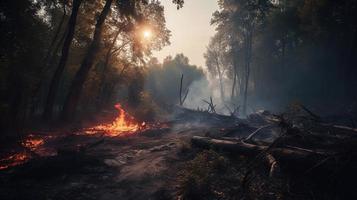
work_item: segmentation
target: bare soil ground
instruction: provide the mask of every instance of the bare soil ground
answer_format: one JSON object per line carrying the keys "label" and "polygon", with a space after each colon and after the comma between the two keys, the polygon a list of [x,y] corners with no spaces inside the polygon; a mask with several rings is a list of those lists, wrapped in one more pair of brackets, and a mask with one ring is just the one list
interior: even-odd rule
{"label": "bare soil ground", "polygon": [[[166,126],[160,126],[125,136],[113,137],[104,136],[100,131],[92,135],[85,133],[85,129],[76,129],[40,136],[47,139],[27,163],[0,171],[0,200],[37,199],[69,200],[96,199],[103,200],[130,199],[263,199],[357,199],[355,179],[357,178],[356,145],[357,137],[355,128],[342,126],[334,121],[312,119],[295,114],[275,115],[268,112],[257,112],[244,119],[184,109]],[[54,156],[39,156],[44,153],[57,152]]]}
{"label": "bare soil ground", "polygon": [[[150,130],[137,135],[110,138],[106,137],[82,135],[72,135],[57,139],[51,142],[51,148],[58,148],[58,156],[36,158],[23,165],[0,172],[0,199],[96,199],[106,200],[117,199],[171,199],[178,195],[176,185],[177,173],[190,155],[181,153],[183,147],[188,142],[192,135],[202,135],[203,129],[188,130],[161,129],[163,130]],[[73,151],[73,147],[80,146],[84,144],[96,144],[84,151],[77,152]]]}

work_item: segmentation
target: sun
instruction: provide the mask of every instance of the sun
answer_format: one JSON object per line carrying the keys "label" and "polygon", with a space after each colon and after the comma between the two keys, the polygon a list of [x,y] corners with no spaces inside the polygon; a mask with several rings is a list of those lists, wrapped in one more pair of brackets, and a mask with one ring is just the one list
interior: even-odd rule
{"label": "sun", "polygon": [[149,30],[144,30],[143,33],[143,37],[146,39],[150,39],[152,36],[152,32]]}

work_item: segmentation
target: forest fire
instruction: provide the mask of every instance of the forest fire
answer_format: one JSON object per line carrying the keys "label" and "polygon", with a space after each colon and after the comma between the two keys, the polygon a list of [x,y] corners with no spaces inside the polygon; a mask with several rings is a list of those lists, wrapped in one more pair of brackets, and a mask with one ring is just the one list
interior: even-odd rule
{"label": "forest fire", "polygon": [[35,151],[40,146],[44,144],[44,139],[40,138],[35,138],[34,135],[29,135],[27,139],[26,140],[22,142],[22,146],[26,147],[27,148],[32,151]]}
{"label": "forest fire", "polygon": [[140,124],[140,123],[136,122],[134,118],[127,113],[125,111],[119,103],[114,106],[117,110],[118,110],[119,114],[117,118],[110,124],[101,124],[92,128],[88,129],[85,134],[94,134],[100,131],[103,131],[106,136],[113,137],[123,135],[131,134],[136,132],[142,129],[146,126],[146,123],[144,122]]}
{"label": "forest fire", "polygon": [[21,146],[26,149],[22,151],[17,153],[13,153],[12,155],[8,155],[7,157],[0,159],[0,170],[2,170],[22,164],[26,162],[32,158],[31,153],[29,153],[29,151],[35,153],[39,155],[50,155],[54,154],[50,151],[46,152],[48,151],[45,149],[41,148],[45,142],[44,138],[37,137],[31,134],[27,136],[27,137],[21,144]]}
{"label": "forest fire", "polygon": [[30,157],[27,153],[23,152],[19,152],[21,153],[17,153],[2,159],[0,159],[0,170],[2,170],[25,163],[26,161],[30,159]]}

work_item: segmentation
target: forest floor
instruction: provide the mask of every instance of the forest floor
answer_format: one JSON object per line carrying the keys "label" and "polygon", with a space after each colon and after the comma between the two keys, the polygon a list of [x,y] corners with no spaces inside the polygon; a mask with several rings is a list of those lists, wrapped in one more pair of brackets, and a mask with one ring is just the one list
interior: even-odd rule
{"label": "forest floor", "polygon": [[[202,135],[203,129],[187,130],[178,129],[174,130],[165,129],[159,130],[147,131],[141,134],[121,137],[105,137],[98,135],[70,135],[53,139],[46,147],[60,150],[57,156],[34,158],[25,164],[0,172],[0,199],[101,199],[105,200],[116,199],[169,199],[177,195],[177,174],[192,154],[182,154],[182,150],[189,142],[192,135]],[[99,141],[96,145],[81,152],[74,152],[72,147],[95,143]]]}
{"label": "forest floor", "polygon": [[[20,164],[0,170],[0,198],[5,200],[16,199],[52,199],[56,200],[69,199],[73,200],[92,199],[108,200],[119,199],[291,199],[349,199],[356,196],[354,189],[357,176],[357,130],[349,127],[334,125],[326,119],[322,120],[318,119],[310,113],[301,115],[275,115],[265,111],[253,114],[244,119],[185,109],[180,109],[180,113],[164,125],[116,137],[110,137],[100,132],[90,133],[78,128],[65,131],[31,133],[32,141],[25,152],[19,156]],[[5,159],[0,159],[0,163]]]}

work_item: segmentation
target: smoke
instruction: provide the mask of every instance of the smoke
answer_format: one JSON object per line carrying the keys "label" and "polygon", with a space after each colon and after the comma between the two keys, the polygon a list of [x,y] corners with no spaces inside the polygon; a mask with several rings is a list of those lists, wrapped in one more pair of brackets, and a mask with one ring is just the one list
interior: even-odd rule
{"label": "smoke", "polygon": [[[212,79],[207,80],[206,74],[206,76],[202,78],[191,83],[189,87],[189,92],[185,102],[184,101],[184,106],[188,108],[195,109],[207,110],[208,106],[208,105],[204,100],[209,102],[211,97],[213,102],[213,103],[216,107],[215,108],[216,112],[220,114],[229,114],[229,110],[224,106],[228,104],[226,100],[228,99],[229,88],[227,87],[224,88],[225,93],[224,100],[222,99],[220,89],[220,85],[218,80]],[[225,86],[226,86],[230,84],[226,83]]]}

